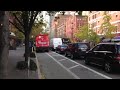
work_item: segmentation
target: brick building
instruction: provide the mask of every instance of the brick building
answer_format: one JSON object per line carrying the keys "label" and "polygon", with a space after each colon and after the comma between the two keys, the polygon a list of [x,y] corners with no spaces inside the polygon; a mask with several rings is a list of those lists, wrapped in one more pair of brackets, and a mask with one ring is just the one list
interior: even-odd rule
{"label": "brick building", "polygon": [[[90,13],[89,11],[88,19],[89,27],[93,29],[98,35],[102,35],[103,33],[101,29],[100,31],[100,27],[103,22],[103,20],[104,14],[103,16],[104,12],[105,11],[91,11]],[[111,21],[110,21],[112,25],[116,26],[116,34],[119,35],[120,33],[120,11],[107,11],[108,14],[111,15]]]}
{"label": "brick building", "polygon": [[54,37],[71,38],[69,39],[74,40],[76,39],[74,35],[74,34],[78,29],[80,27],[86,24],[88,24],[88,20],[87,16],[72,15],[60,15],[62,14],[58,15],[57,19],[55,18],[52,22],[52,31],[51,32],[55,31],[54,32]]}
{"label": "brick building", "polygon": [[71,40],[76,41],[76,38],[74,34],[75,34],[79,27],[81,27],[88,24],[88,20],[87,16],[71,15],[68,19],[67,17],[66,28],[66,34],[68,38],[71,38]]}

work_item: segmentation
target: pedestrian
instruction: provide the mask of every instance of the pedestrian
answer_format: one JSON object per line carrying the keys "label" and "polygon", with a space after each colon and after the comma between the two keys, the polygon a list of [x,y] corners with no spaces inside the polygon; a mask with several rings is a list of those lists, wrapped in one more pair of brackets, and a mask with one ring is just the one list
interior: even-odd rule
{"label": "pedestrian", "polygon": [[32,44],[30,40],[29,45],[30,54],[32,51]]}

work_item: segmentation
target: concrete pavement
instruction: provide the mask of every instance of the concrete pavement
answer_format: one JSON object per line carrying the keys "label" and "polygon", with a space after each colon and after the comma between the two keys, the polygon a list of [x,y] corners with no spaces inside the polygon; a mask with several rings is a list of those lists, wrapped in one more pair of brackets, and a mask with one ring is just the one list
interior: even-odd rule
{"label": "concrete pavement", "polygon": [[[7,66],[8,70],[7,69],[8,74],[7,79],[40,79],[40,75],[39,77],[40,73],[40,71],[38,75],[38,69],[35,71],[22,70],[18,70],[16,67],[18,61],[24,61],[24,56],[23,58],[24,50],[26,48],[23,47],[21,48],[17,48],[17,50],[11,50],[9,51],[9,55],[8,68]],[[35,62],[37,61],[35,60],[34,60]]]}

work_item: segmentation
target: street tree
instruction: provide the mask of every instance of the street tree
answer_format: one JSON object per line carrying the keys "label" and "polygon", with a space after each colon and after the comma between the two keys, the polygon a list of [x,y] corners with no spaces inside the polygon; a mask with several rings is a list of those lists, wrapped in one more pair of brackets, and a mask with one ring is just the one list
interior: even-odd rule
{"label": "street tree", "polygon": [[[11,20],[10,23],[15,26],[18,30],[24,34],[25,38],[25,61],[27,62],[28,61],[29,53],[29,42],[30,34],[32,31],[33,26],[36,24],[42,23],[40,22],[43,21],[39,19],[42,19],[41,11],[11,11],[10,13],[13,18],[13,23]],[[56,11],[49,11],[47,12],[51,15],[54,13],[56,13]]]}
{"label": "street tree", "polygon": [[103,19],[103,23],[101,25],[100,29],[102,30],[102,34],[107,38],[111,38],[110,39],[114,37],[116,35],[114,34],[116,31],[116,27],[110,23],[111,17],[107,12],[108,11],[104,11],[104,12],[103,16],[104,15]]}
{"label": "street tree", "polygon": [[11,20],[10,23],[15,26],[18,30],[24,34],[25,38],[25,61],[27,62],[28,61],[29,51],[29,36],[32,30],[32,28],[36,19],[36,18],[40,12],[38,11],[11,11],[10,13],[13,18],[13,23]]}
{"label": "street tree", "polygon": [[76,38],[77,38],[83,41],[84,40],[88,41],[89,42],[90,41],[96,43],[100,42],[99,41],[99,37],[96,33],[96,31],[95,33],[92,29],[88,28],[88,25],[84,25],[84,26],[78,28],[77,33],[75,33]]}
{"label": "street tree", "polygon": [[8,18],[9,15],[7,11],[0,11],[0,78],[5,79],[7,76],[7,66],[8,62],[9,48],[9,16]]}

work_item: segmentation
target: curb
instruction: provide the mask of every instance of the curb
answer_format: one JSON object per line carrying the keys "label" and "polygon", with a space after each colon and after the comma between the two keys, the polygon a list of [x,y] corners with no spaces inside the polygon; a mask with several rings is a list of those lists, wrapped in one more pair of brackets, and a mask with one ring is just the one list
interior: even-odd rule
{"label": "curb", "polygon": [[45,77],[40,67],[41,67],[41,66],[38,61],[38,59],[36,53],[35,51],[35,53],[36,59],[35,57],[37,67],[38,77],[40,79],[45,79]]}
{"label": "curb", "polygon": [[32,47],[32,52],[36,53],[35,54],[35,59],[34,57],[37,67],[37,69],[38,79],[45,79],[45,77],[43,73],[41,67],[40,69],[41,66],[38,61],[38,60],[35,47]]}

